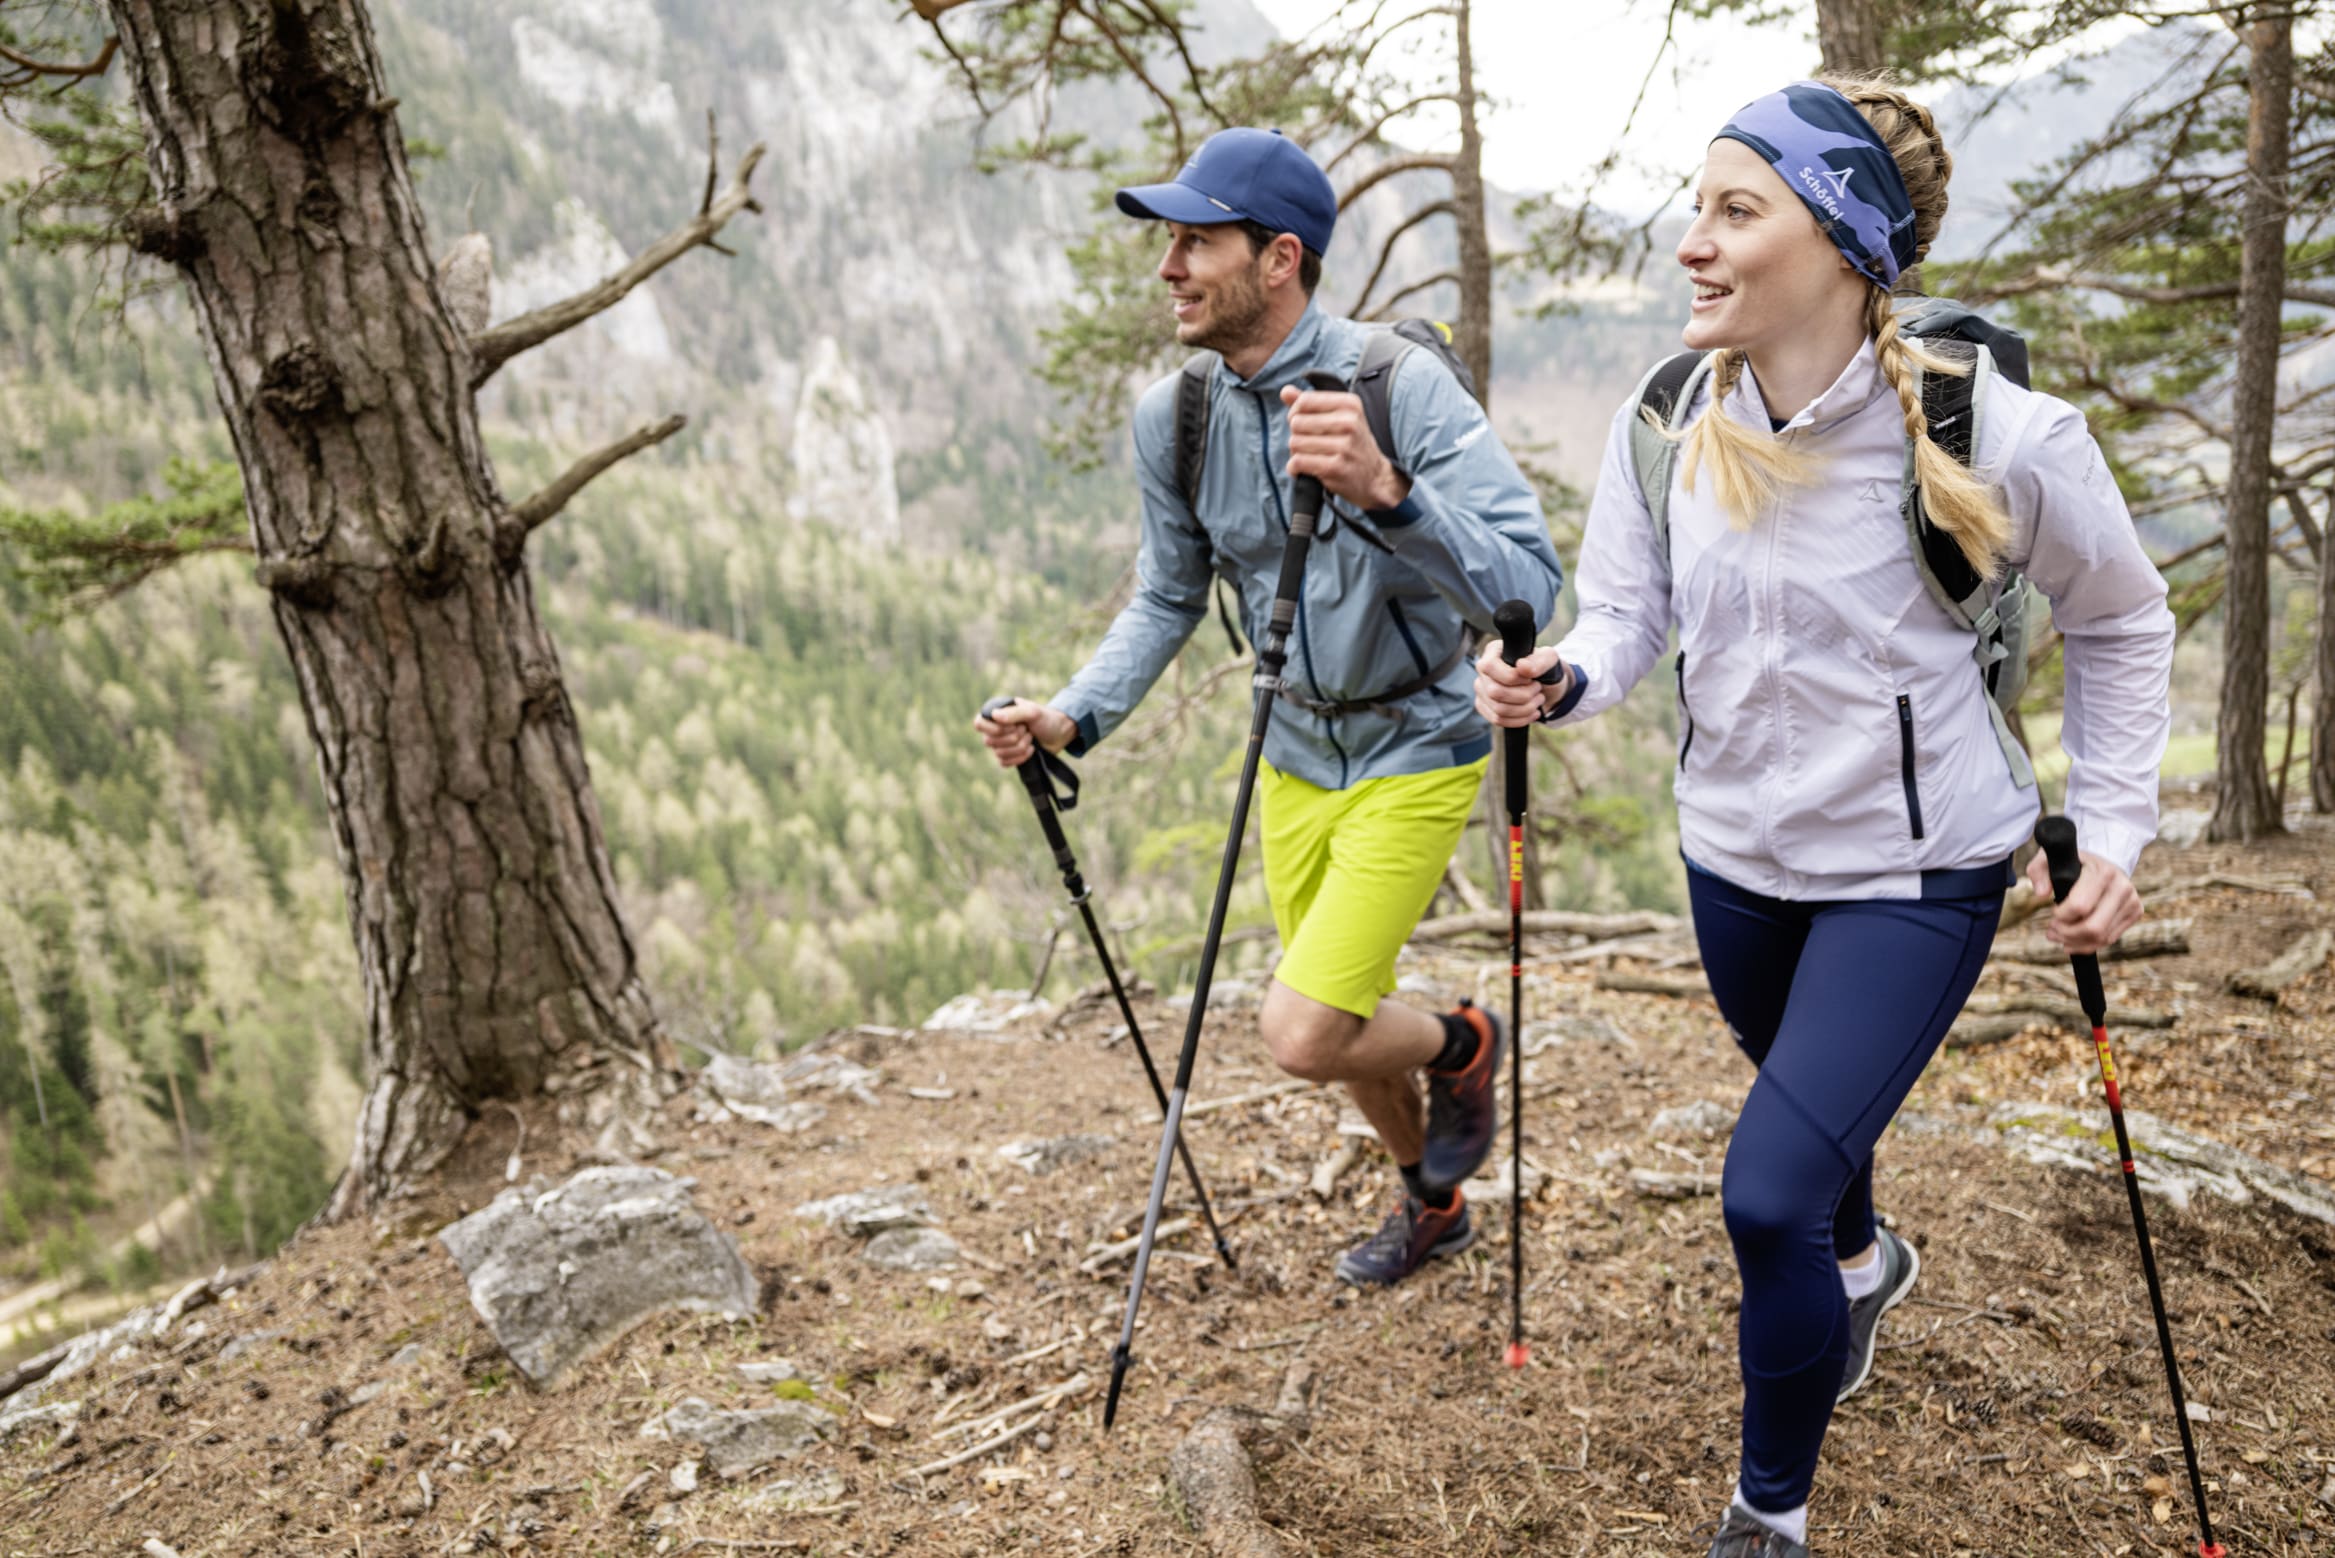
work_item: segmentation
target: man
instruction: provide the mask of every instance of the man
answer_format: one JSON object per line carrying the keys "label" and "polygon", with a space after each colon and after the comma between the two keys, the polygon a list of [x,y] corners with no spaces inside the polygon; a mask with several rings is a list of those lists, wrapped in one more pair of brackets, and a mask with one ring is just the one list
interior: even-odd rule
{"label": "man", "polygon": [[[1535,496],[1476,403],[1431,350],[1410,350],[1395,366],[1390,403],[1394,458],[1374,442],[1360,397],[1303,389],[1311,369],[1353,382],[1369,330],[1320,311],[1312,297],[1338,213],[1332,184],[1301,148],[1276,132],[1236,128],[1211,137],[1171,183],[1119,191],[1125,214],[1164,225],[1168,248],[1160,264],[1182,344],[1217,355],[1207,378],[1205,454],[1194,503],[1186,504],[1176,473],[1178,374],[1143,395],[1133,424],[1143,513],[1137,589],[1091,661],[1048,705],[1018,700],[976,726],[1002,764],[1019,765],[1037,744],[1081,756],[1125,719],[1204,618],[1212,576],[1237,586],[1252,641],[1270,614],[1295,476],[1318,476],[1330,496],[1305,574],[1282,700],[1269,729],[1259,781],[1264,875],[1284,949],[1259,1024],[1275,1063],[1295,1077],[1344,1083],[1401,1170],[1406,1192],[1380,1231],[1339,1259],[1337,1275],[1354,1284],[1388,1285],[1475,1238],[1458,1188],[1486,1157],[1497,1128],[1494,1086],[1506,1037],[1492,1014],[1469,1005],[1439,1018],[1390,1000],[1396,956],[1438,887],[1490,757],[1490,732],[1473,710],[1468,635],[1485,633],[1500,602],[1521,597],[1547,622],[1562,573]],[[1412,1073],[1427,1072],[1425,1108]]]}

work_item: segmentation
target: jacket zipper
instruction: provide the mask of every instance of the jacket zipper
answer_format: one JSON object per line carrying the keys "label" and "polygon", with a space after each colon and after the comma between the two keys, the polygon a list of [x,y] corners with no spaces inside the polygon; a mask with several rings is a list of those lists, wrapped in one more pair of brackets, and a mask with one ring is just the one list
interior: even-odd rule
{"label": "jacket zipper", "polygon": [[1676,656],[1676,672],[1679,702],[1683,727],[1683,735],[1678,758],[1679,767],[1683,770],[1690,752],[1695,733],[1695,725],[1690,706],[1687,700],[1685,677],[1687,658],[1686,652],[1682,648]]}
{"label": "jacket zipper", "polygon": [[1900,743],[1902,782],[1909,815],[1912,839],[1919,841],[1925,837],[1925,832],[1916,777],[1916,749],[1912,709],[1909,695],[1900,693],[1896,698]]}

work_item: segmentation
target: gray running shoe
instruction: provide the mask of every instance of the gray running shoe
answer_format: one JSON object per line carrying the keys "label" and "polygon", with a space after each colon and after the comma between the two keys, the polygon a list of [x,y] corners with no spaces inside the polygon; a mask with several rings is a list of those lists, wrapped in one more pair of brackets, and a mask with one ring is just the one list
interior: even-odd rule
{"label": "gray running shoe", "polygon": [[1919,1255],[1912,1246],[1887,1229],[1881,1229],[1877,1240],[1884,1269],[1881,1284],[1875,1291],[1849,1304],[1850,1345],[1844,1381],[1835,1402],[1844,1401],[1864,1386],[1872,1371],[1879,1323],[1883,1315],[1903,1301],[1914,1285],[1920,1270]]}
{"label": "gray running shoe", "polygon": [[1760,1522],[1741,1507],[1730,1503],[1707,1554],[1707,1558],[1812,1558],[1807,1548]]}
{"label": "gray running shoe", "polygon": [[1463,1196],[1454,1195],[1449,1206],[1438,1210],[1404,1193],[1378,1231],[1364,1243],[1341,1254],[1334,1270],[1339,1279],[1359,1287],[1390,1286],[1405,1278],[1430,1259],[1457,1254],[1471,1246],[1476,1237]]}

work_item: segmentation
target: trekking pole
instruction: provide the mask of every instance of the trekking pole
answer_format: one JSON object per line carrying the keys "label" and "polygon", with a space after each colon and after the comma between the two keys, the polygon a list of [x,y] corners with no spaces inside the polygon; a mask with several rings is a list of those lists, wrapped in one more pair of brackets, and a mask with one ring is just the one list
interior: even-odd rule
{"label": "trekking pole", "polygon": [[[1112,1369],[1103,1418],[1106,1431],[1112,1426],[1126,1373],[1133,1360],[1131,1347],[1142,1294],[1163,1205],[1170,1164],[1188,1092],[1264,741],[1285,663],[1288,638],[1294,626],[1306,559],[1325,497],[1320,480],[1303,476],[1294,479],[1289,525],[1268,630],[1258,642],[1251,724],[1236,792],[1235,805],[1208,920],[1145,1215],[1137,1247],[1121,1334],[1112,1354]],[[1335,376],[1319,371],[1306,375],[1311,388],[1337,393],[1347,386]]]}
{"label": "trekking pole", "polygon": [[[1063,761],[1033,744],[1032,753],[1016,770],[1030,798],[1073,905],[1081,915],[1155,1097],[1164,1114],[1169,1100],[1091,905],[1092,894],[1082,876],[1057,813],[1074,808],[1078,790],[1078,777]],[[1188,1147],[1178,1134],[1177,1147],[1202,1217],[1226,1269],[1237,1271],[1237,1262],[1219,1226]],[[991,699],[980,712],[987,719],[1017,700],[1009,696]]]}
{"label": "trekking pole", "polygon": [[[1511,1224],[1511,1327],[1504,1358],[1510,1368],[1522,1368],[1529,1359],[1522,1318],[1523,1271],[1522,1092],[1523,1081],[1522,971],[1524,827],[1530,799],[1526,768],[1530,733],[1526,727],[1503,730],[1504,787],[1509,826],[1509,896],[1511,912]],[[1537,627],[1531,606],[1513,598],[1498,606],[1493,621],[1502,638],[1502,659],[1512,666],[1532,652]]]}
{"label": "trekking pole", "polygon": [[[2201,1535],[2198,1550],[2200,1558],[2222,1558],[2226,1550],[2214,1541],[2201,1476],[2124,1115],[2117,1073],[2105,1030],[2105,998],[2096,954],[2070,954],[2081,1006],[2090,1021],[2156,1329]],[[2063,900],[2075,885],[2082,869],[2074,822],[2061,815],[2049,815],[2040,820],[2033,837],[2046,856],[2055,900]]]}

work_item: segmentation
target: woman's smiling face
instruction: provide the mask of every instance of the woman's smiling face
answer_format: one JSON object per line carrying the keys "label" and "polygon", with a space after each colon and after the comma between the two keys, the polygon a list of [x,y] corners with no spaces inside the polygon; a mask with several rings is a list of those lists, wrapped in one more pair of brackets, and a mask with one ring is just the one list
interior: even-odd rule
{"label": "woman's smiling face", "polygon": [[1686,346],[1699,352],[1727,347],[1752,352],[1783,342],[1840,307],[1845,294],[1853,294],[1859,307],[1867,285],[1817,226],[1811,214],[1764,159],[1742,142],[1723,138],[1710,144],[1696,196],[1695,218],[1675,251],[1695,287],[1690,317],[1681,337]]}

